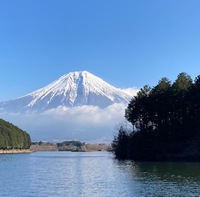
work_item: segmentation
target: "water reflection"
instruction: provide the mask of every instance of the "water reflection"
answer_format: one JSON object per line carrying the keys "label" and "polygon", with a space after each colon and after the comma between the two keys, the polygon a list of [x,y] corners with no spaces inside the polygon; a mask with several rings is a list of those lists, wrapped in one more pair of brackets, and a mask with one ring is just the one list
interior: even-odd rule
{"label": "water reflection", "polygon": [[128,177],[132,180],[132,183],[137,182],[140,186],[141,190],[136,194],[139,196],[199,196],[200,194],[199,183],[200,185],[200,163],[175,162],[144,162],[122,161],[115,161],[119,168],[126,173]]}

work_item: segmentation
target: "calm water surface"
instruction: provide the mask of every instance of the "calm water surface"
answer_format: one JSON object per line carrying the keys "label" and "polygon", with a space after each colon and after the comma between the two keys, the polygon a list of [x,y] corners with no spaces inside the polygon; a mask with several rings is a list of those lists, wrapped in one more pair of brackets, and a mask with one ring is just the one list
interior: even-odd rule
{"label": "calm water surface", "polygon": [[200,163],[173,163],[133,162],[129,161],[121,162],[114,159],[111,153],[103,152],[82,153],[68,152],[36,152],[38,153],[24,154],[0,154],[0,197],[86,197],[124,197],[175,196],[184,196],[188,197],[193,196],[200,196]]}

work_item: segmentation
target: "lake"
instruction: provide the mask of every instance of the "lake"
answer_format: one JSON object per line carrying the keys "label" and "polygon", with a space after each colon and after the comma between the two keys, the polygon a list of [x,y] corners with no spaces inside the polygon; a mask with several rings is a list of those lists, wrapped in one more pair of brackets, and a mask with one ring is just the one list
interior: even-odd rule
{"label": "lake", "polygon": [[84,153],[76,152],[35,152],[37,153],[17,154],[0,154],[0,196],[3,197],[85,197],[135,197],[176,196],[178,197],[183,196],[187,197],[200,196],[200,163],[185,163],[173,162],[175,163],[165,162],[161,163],[157,162],[143,162],[121,161],[114,159],[112,153],[104,152],[89,152]]}

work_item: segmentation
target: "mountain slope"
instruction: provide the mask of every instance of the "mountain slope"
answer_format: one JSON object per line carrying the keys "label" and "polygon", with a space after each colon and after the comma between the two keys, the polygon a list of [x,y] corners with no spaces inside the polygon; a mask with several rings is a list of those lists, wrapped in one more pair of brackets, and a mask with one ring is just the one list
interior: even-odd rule
{"label": "mountain slope", "polygon": [[86,71],[81,71],[79,72],[72,72],[68,74],[64,75],[57,80],[42,88],[22,97],[13,100],[0,103],[0,109],[2,110],[15,112],[30,111],[35,111],[40,112],[60,106],[72,107],[76,106],[87,105],[92,105],[104,108],[112,104],[117,103],[128,103],[131,98],[132,97],[121,90],[112,86],[101,79],[97,77]]}

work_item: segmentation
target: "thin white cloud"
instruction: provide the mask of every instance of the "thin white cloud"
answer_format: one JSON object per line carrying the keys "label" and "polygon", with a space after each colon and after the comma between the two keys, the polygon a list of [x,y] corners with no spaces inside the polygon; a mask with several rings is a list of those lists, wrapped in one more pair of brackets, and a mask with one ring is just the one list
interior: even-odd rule
{"label": "thin white cloud", "polygon": [[82,106],[70,108],[59,106],[58,108],[49,110],[39,114],[1,114],[1,117],[8,121],[9,121],[30,133],[31,137],[33,141],[46,140],[65,140],[69,139],[87,141],[95,140],[101,138],[112,138],[115,132],[115,128],[118,123],[124,121],[124,111],[126,106],[122,104],[114,104],[104,109],[94,106]]}
{"label": "thin white cloud", "polygon": [[133,87],[131,88],[122,89],[122,91],[126,93],[132,97],[137,95],[137,94],[139,90],[140,89],[136,88]]}

